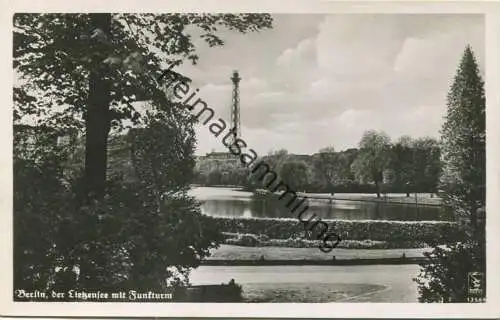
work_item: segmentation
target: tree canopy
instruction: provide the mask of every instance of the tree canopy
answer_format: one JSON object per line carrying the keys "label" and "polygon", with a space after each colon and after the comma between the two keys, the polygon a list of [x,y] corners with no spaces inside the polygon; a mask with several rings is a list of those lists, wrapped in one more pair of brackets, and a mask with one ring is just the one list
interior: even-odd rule
{"label": "tree canopy", "polygon": [[[179,64],[188,59],[195,63],[199,59],[192,34],[195,33],[210,46],[219,46],[225,43],[217,33],[221,29],[228,29],[243,32],[248,32],[271,27],[271,16],[263,14],[138,14],[115,13],[110,15],[110,29],[107,33],[94,23],[92,14],[15,14],[14,19],[14,67],[24,82],[15,89],[16,119],[29,115],[53,114],[46,120],[57,126],[78,125],[83,129],[83,115],[87,110],[90,72],[102,68],[110,81],[111,89],[109,98],[111,107],[109,116],[112,126],[121,126],[125,118],[136,122],[140,116],[133,103],[142,100],[153,100],[159,103],[167,102],[163,90],[151,80],[161,75],[162,67],[174,62]],[[61,112],[53,112],[55,106],[64,107]],[[40,98],[33,104],[35,93]]]}
{"label": "tree canopy", "polygon": [[352,165],[355,172],[360,179],[370,182],[374,182],[377,188],[377,196],[380,197],[380,191],[379,186],[383,179],[383,174],[389,163],[390,139],[384,132],[379,132],[371,130],[364,133],[359,144],[360,151],[356,159]]}
{"label": "tree canopy", "polygon": [[104,186],[106,174],[106,150],[108,134],[112,128],[119,130],[126,124],[125,119],[134,124],[140,121],[141,115],[135,102],[148,100],[156,107],[163,109],[170,114],[182,113],[182,108],[173,108],[163,89],[155,80],[162,72],[162,68],[172,63],[179,64],[188,59],[195,63],[199,58],[196,52],[195,36],[201,38],[210,46],[219,46],[225,43],[218,34],[223,28],[245,33],[272,27],[272,18],[266,14],[139,14],[113,13],[83,14],[15,14],[14,19],[14,67],[20,83],[14,89],[14,120],[20,121],[30,117],[53,127],[75,127],[83,130],[86,136],[85,176],[88,194],[95,193],[99,199],[104,195]]}

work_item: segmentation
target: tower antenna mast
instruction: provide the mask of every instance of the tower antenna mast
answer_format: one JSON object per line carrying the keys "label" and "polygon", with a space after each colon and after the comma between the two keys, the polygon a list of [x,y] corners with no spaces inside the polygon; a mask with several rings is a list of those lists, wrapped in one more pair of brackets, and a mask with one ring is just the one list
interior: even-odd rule
{"label": "tower antenna mast", "polygon": [[231,113],[231,123],[234,130],[235,135],[233,138],[234,140],[241,137],[240,111],[240,106],[239,87],[239,83],[241,79],[237,70],[235,70],[232,75],[231,80],[233,84],[232,100]]}

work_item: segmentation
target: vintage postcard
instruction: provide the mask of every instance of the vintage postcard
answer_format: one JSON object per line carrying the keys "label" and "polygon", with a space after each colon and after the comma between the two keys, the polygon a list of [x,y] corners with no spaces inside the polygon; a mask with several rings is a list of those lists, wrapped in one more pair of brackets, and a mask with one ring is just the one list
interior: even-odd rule
{"label": "vintage postcard", "polygon": [[80,4],[39,7],[25,3],[4,14],[6,80],[3,86],[5,103],[2,145],[7,151],[2,158],[4,247],[1,314],[7,316],[155,316],[268,317],[433,316],[498,317],[498,231],[499,152],[500,4],[490,3],[360,3],[290,2],[290,11],[284,2],[241,7],[220,1],[220,6],[186,2],[185,6],[138,3],[93,7]]}

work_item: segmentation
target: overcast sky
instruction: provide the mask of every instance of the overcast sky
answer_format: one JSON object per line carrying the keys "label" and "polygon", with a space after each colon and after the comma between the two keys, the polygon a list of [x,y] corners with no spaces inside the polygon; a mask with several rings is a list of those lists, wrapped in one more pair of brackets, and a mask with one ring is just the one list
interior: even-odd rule
{"label": "overcast sky", "polygon": [[[198,96],[206,101],[221,118],[229,119],[231,96],[230,76],[233,69],[238,69],[242,78],[241,87],[241,112],[242,138],[260,154],[283,148],[292,153],[308,154],[316,152],[322,147],[333,146],[338,150],[356,146],[363,132],[368,129],[383,130],[395,140],[402,135],[438,137],[446,106],[446,94],[466,44],[471,44],[483,73],[484,67],[484,21],[482,15],[351,15],[312,15],[274,15],[274,29],[253,34],[221,33],[226,43],[222,48],[209,48],[200,43],[198,50],[200,58],[197,66],[182,66],[177,70],[192,78],[194,86],[200,88]],[[213,137],[206,127],[200,125],[197,131],[198,145],[197,154],[204,154],[212,150],[223,151],[224,147],[219,139]]]}

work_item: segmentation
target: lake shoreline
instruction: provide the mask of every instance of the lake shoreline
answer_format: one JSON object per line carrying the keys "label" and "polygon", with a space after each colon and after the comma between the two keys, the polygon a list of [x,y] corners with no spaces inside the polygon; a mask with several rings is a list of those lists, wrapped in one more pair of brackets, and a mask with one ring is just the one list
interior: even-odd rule
{"label": "lake shoreline", "polygon": [[[379,198],[371,193],[336,193],[333,195],[325,193],[309,193],[297,192],[297,197],[306,197],[313,200],[329,200],[370,202],[389,204],[410,204],[422,206],[442,206],[442,199],[436,196],[431,197],[431,193],[417,193],[416,200],[413,192],[408,198],[405,193],[392,193],[385,195],[382,194],[380,198]],[[277,192],[273,193],[264,189],[257,189],[256,192],[266,195],[271,194],[280,195],[281,193]],[[234,190],[240,190],[239,188]]]}
{"label": "lake shoreline", "polygon": [[[404,194],[387,194],[387,198],[378,198],[372,194],[334,194],[302,193],[298,192],[296,202],[303,197],[307,197],[307,206],[309,211],[315,214],[323,220],[360,220],[415,221],[442,221],[447,219],[441,216],[441,198],[431,197],[431,194],[418,194],[416,200],[414,196],[408,197]],[[291,195],[287,195],[287,200],[280,199],[280,193],[254,193],[233,187],[194,187],[188,193],[201,203],[202,213],[215,217],[254,218],[290,218],[295,217],[286,206],[287,202],[292,200]]]}

